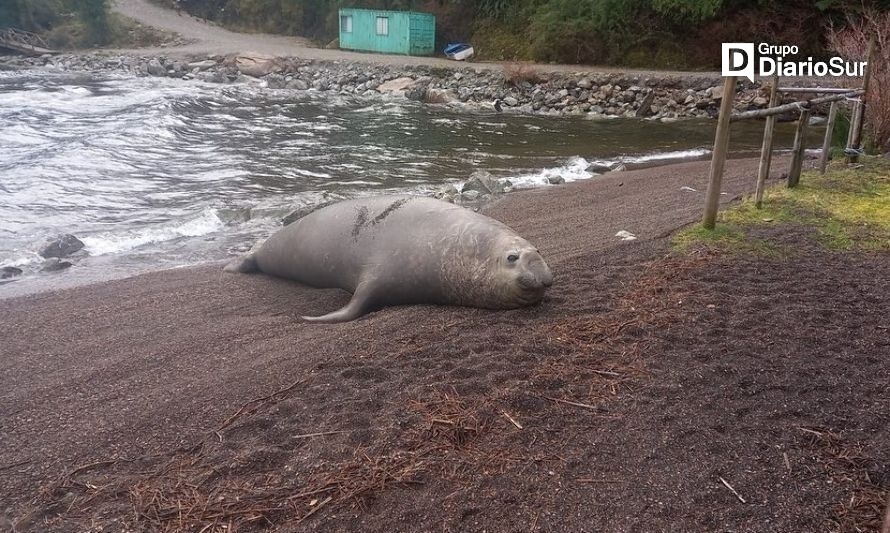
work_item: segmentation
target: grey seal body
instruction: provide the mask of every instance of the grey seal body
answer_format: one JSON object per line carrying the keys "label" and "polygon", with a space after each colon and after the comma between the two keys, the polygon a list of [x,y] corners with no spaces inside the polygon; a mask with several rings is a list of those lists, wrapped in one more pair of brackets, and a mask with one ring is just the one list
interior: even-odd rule
{"label": "grey seal body", "polygon": [[398,196],[379,196],[340,202],[320,209],[281,229],[246,255],[226,266],[225,270],[235,272],[259,271],[319,288],[341,288],[354,294],[349,303],[340,310],[318,317],[302,317],[307,320],[323,322],[347,322],[383,306],[420,303],[460,305],[494,309],[511,309],[538,303],[553,280],[550,270],[534,246],[498,221],[455,205],[426,197]]}

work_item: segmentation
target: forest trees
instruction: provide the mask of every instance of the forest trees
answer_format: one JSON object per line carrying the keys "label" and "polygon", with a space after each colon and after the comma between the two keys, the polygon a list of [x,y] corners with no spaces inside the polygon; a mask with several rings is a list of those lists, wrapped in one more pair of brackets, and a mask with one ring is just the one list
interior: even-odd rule
{"label": "forest trees", "polygon": [[843,57],[853,60],[866,60],[870,40],[875,38],[875,47],[871,70],[872,76],[866,100],[866,123],[873,148],[883,152],[890,151],[890,12],[879,12],[875,10],[868,10],[857,16],[848,18],[845,25],[830,28],[828,34],[829,47]]}
{"label": "forest trees", "polygon": [[111,36],[109,20],[107,0],[76,0],[76,10],[86,29],[89,40],[96,44],[105,44],[110,40]]}
{"label": "forest trees", "polygon": [[105,44],[111,38],[107,0],[3,0],[0,4],[0,28],[11,27],[38,32],[49,31],[63,24],[70,24],[74,19],[77,32],[82,33],[83,44],[92,45]]}
{"label": "forest trees", "polygon": [[[665,68],[714,68],[719,61],[719,42],[760,41],[796,44],[805,54],[819,56],[826,54],[823,31],[815,31],[863,6],[861,0],[619,0],[181,0],[184,8],[195,15],[220,21],[235,27],[305,36],[326,43],[337,37],[338,26],[337,11],[340,7],[360,7],[382,9],[414,9],[436,14],[439,47],[453,40],[471,40],[482,59],[529,60],[548,62],[618,64],[630,66],[659,66]],[[864,0],[880,8],[890,8],[890,0]]]}

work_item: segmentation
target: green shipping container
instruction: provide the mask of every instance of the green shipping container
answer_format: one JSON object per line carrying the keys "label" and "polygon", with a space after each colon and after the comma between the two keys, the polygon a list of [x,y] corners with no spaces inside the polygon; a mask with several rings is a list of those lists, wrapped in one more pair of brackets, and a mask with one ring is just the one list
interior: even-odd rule
{"label": "green shipping container", "polygon": [[374,10],[345,8],[339,10],[340,25],[339,44],[340,49],[410,55],[433,55],[435,46],[435,15],[418,12]]}

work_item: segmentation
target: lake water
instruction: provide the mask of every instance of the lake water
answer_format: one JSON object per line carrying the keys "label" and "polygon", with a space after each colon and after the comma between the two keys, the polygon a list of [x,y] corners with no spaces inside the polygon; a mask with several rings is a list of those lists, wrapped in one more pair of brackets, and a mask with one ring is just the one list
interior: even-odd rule
{"label": "lake water", "polygon": [[[159,78],[80,74],[39,69],[23,71],[0,71],[0,266],[16,266],[26,271],[17,280],[0,286],[0,297],[219,259],[245,249],[280,225],[280,219],[294,209],[340,198],[395,192],[429,193],[448,183],[459,183],[480,168],[511,179],[517,187],[547,186],[547,175],[558,174],[568,181],[597,178],[587,170],[590,163],[621,160],[631,162],[708,154],[716,121],[683,121],[670,123],[625,119],[604,120],[497,113],[494,109],[459,109],[425,105],[391,97],[367,98],[268,89],[259,84],[223,85]],[[34,253],[41,240],[63,233],[73,233],[86,243],[85,255],[77,259],[74,267],[59,273],[38,273],[42,259]],[[732,151],[748,153],[759,151],[762,123],[748,122],[733,126]],[[778,125],[778,149],[791,146],[791,125]]]}

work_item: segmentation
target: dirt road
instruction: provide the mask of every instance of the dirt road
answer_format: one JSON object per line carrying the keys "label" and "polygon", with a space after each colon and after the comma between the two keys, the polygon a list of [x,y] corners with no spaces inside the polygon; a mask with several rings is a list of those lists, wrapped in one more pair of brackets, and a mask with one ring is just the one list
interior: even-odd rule
{"label": "dirt road", "polygon": [[[150,48],[129,51],[148,54],[177,54],[193,56],[212,54],[226,54],[252,52],[275,56],[301,57],[306,59],[350,61],[392,65],[456,67],[458,62],[440,58],[363,53],[317,48],[313,47],[304,39],[293,37],[255,33],[238,33],[186,14],[179,15],[173,10],[164,8],[145,0],[115,0],[114,7],[116,11],[145,25],[177,33],[193,43],[180,47]],[[534,69],[543,72],[629,73],[641,76],[680,77],[692,76],[697,77],[707,76],[720,77],[718,72],[705,72],[658,71],[572,65],[547,65],[535,64]],[[463,62],[463,66],[476,68],[501,69],[504,63]]]}

